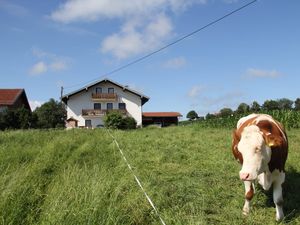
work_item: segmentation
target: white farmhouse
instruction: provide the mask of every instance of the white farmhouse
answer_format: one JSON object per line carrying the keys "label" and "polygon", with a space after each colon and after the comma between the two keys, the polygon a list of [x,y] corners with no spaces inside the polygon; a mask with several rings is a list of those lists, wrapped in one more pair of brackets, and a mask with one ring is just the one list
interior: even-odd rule
{"label": "white farmhouse", "polygon": [[62,101],[67,105],[67,119],[66,128],[83,127],[95,128],[103,125],[103,118],[109,111],[118,111],[132,117],[136,120],[138,126],[142,126],[142,107],[150,98],[125,86],[119,84],[109,79],[104,79],[97,82],[70,93],[62,96]]}

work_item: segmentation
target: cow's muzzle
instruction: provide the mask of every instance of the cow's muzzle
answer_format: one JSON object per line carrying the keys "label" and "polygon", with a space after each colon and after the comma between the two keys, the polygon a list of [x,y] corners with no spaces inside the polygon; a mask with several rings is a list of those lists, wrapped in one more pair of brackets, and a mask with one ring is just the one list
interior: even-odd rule
{"label": "cow's muzzle", "polygon": [[249,173],[240,173],[239,176],[240,174],[240,179],[244,181],[251,180],[253,180],[249,178],[251,178]]}

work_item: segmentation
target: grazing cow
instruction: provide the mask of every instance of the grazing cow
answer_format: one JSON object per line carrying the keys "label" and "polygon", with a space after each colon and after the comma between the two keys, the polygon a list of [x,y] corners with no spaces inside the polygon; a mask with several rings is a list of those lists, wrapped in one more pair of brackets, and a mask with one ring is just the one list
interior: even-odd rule
{"label": "grazing cow", "polygon": [[274,120],[271,116],[264,114],[252,114],[242,118],[237,122],[237,128],[233,133],[232,151],[235,158],[239,161],[242,166],[242,168],[239,173],[240,179],[244,181],[245,189],[245,203],[243,209],[243,214],[246,215],[250,213],[250,202],[254,194],[254,180],[258,179],[258,183],[262,186],[264,190],[269,190],[273,183],[273,198],[276,208],[276,220],[278,221],[282,220],[284,216],[282,207],[283,205],[282,188],[285,178],[285,173],[284,168],[288,152],[288,141],[287,136],[283,127],[278,121]]}

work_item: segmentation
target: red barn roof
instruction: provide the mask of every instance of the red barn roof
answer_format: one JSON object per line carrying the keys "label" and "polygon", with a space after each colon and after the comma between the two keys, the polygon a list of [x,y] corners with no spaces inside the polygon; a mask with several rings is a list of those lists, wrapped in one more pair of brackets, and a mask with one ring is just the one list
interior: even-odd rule
{"label": "red barn roof", "polygon": [[141,115],[143,115],[143,117],[181,117],[182,115],[180,113],[176,112],[145,112]]}
{"label": "red barn roof", "polygon": [[27,108],[30,109],[29,103],[24,89],[0,89],[0,105],[5,106],[13,106],[17,105],[22,104]]}
{"label": "red barn roof", "polygon": [[16,100],[17,100],[18,96],[20,96],[23,90],[24,89],[0,89],[0,105],[13,105]]}

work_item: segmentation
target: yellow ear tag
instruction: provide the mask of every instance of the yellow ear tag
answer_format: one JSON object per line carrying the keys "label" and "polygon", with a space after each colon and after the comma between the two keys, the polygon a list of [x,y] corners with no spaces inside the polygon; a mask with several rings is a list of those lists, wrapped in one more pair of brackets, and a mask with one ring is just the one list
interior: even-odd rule
{"label": "yellow ear tag", "polygon": [[274,142],[272,141],[268,143],[269,148],[270,147],[274,146]]}

